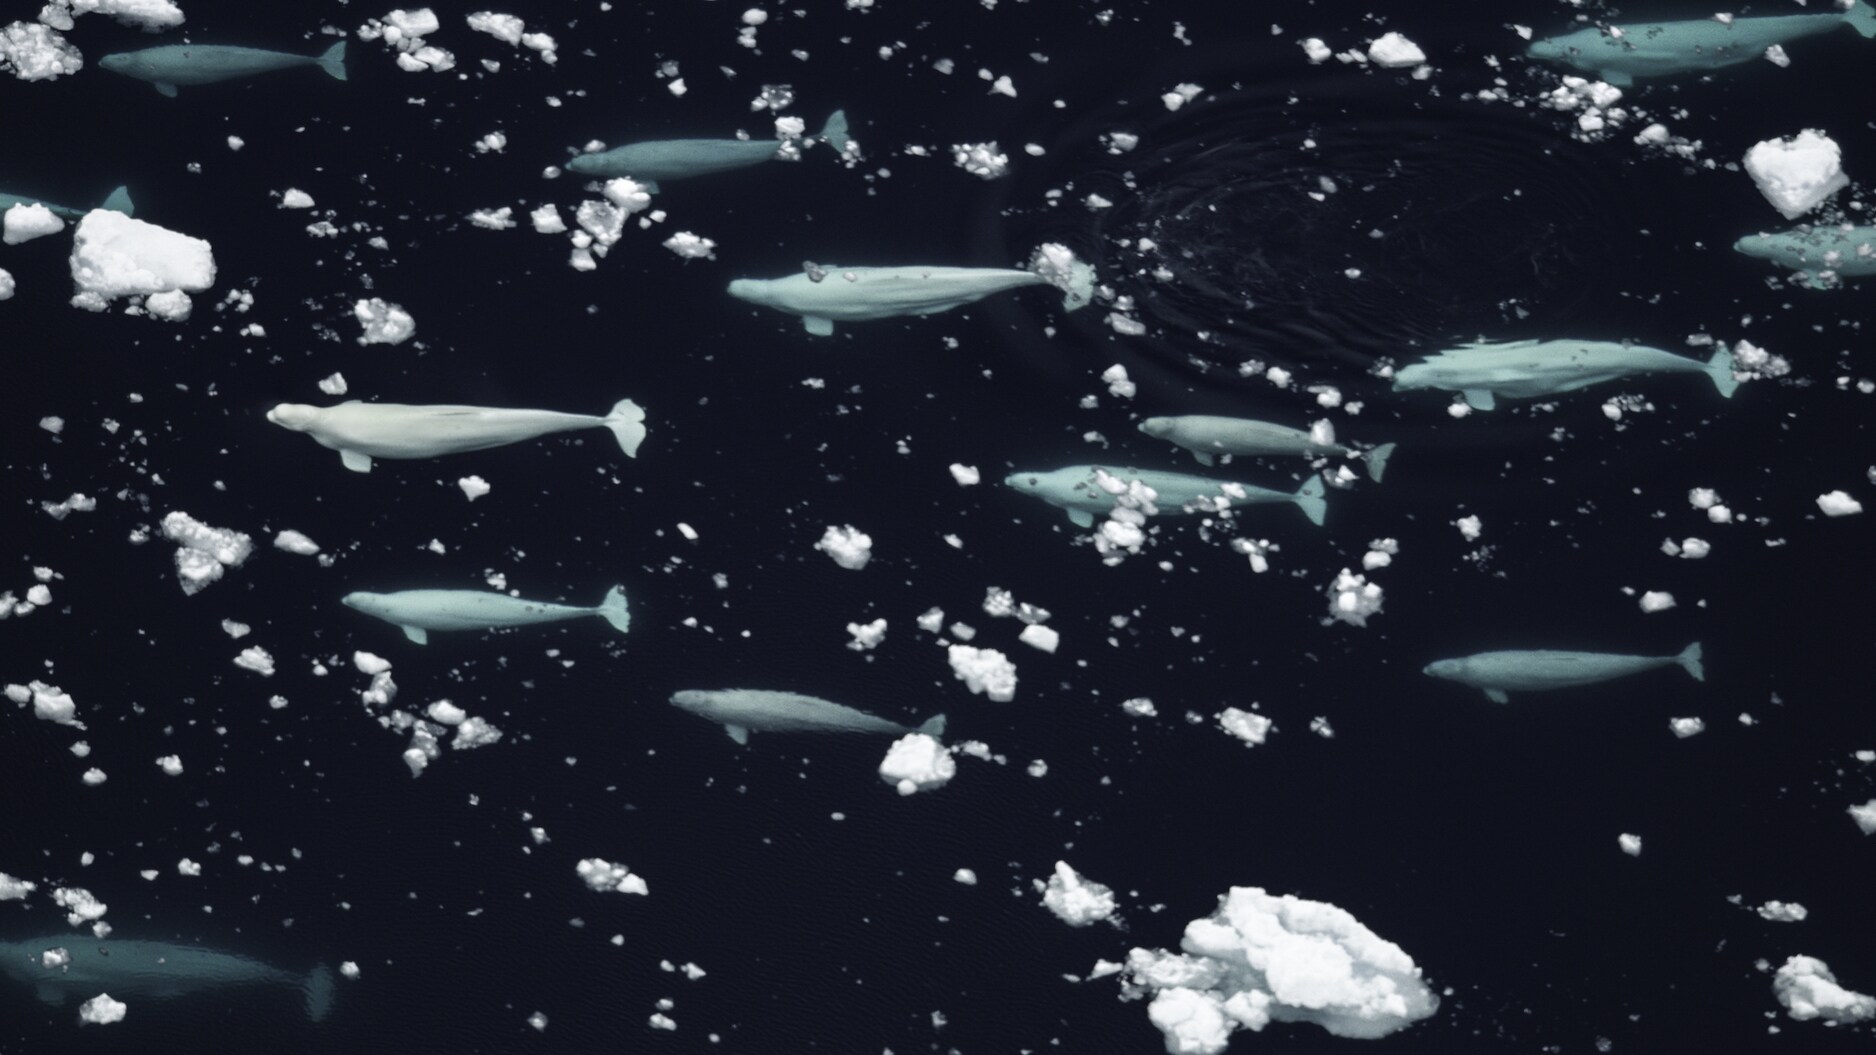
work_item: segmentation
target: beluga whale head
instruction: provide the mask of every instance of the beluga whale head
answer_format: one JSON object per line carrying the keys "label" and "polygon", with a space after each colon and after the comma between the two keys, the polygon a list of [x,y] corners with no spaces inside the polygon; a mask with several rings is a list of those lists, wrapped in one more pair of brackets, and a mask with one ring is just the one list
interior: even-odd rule
{"label": "beluga whale head", "polygon": [[134,55],[127,53],[113,53],[103,56],[97,63],[101,68],[115,72],[124,73],[130,70],[136,61]]}
{"label": "beluga whale head", "polygon": [[1423,674],[1449,680],[1456,680],[1464,673],[1464,661],[1460,659],[1442,659],[1427,664],[1423,669]]}
{"label": "beluga whale head", "polygon": [[1041,475],[1033,472],[1024,473],[1020,472],[1010,474],[1005,477],[1003,482],[1005,486],[1026,493],[1035,493],[1041,489],[1042,484]]}
{"label": "beluga whale head", "polygon": [[355,591],[345,595],[341,600],[345,606],[382,618],[388,618],[385,614],[384,595],[366,591]]}
{"label": "beluga whale head", "polygon": [[282,403],[268,411],[267,418],[270,422],[295,431],[305,431],[317,418],[320,408],[302,404]]}
{"label": "beluga whale head", "polygon": [[1149,417],[1140,422],[1138,428],[1141,433],[1157,438],[1163,438],[1172,430],[1172,423],[1170,419],[1165,417]]}
{"label": "beluga whale head", "polygon": [[596,153],[584,153],[570,159],[563,167],[565,171],[581,174],[591,174],[595,172],[598,165]]}
{"label": "beluga whale head", "polygon": [[731,280],[727,292],[733,297],[746,302],[766,306],[770,304],[768,282],[764,280],[744,279]]}

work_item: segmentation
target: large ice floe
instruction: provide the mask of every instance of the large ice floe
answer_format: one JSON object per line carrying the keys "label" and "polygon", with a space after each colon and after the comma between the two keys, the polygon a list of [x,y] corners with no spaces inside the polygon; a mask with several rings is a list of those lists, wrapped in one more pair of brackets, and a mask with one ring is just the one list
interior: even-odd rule
{"label": "large ice floe", "polygon": [[208,289],[215,282],[216,268],[210,243],[110,210],[96,208],[79,221],[69,265],[76,290],[71,305],[93,311],[104,311],[113,299],[132,297],[145,298],[142,307],[151,314],[177,322],[187,318],[191,309],[189,293]]}
{"label": "large ice floe", "polygon": [[1410,956],[1398,946],[1377,936],[1348,912],[1332,904],[1269,894],[1257,887],[1233,887],[1212,915],[1188,923],[1179,953],[1137,948],[1131,949],[1123,982],[1123,999],[1152,998],[1147,1014],[1165,1036],[1167,1051],[1176,1055],[1216,1055],[1226,1050],[1231,1034],[1240,1028],[1260,1031],[1271,1022],[1311,1022],[1337,1036],[1364,1039],[1384,1037],[1434,1013],[1439,1003]]}
{"label": "large ice floe", "polygon": [[1776,971],[1773,984],[1774,994],[1791,1018],[1802,1021],[1820,1018],[1832,1023],[1854,1023],[1876,1018],[1876,998],[1848,990],[1840,985],[1826,963],[1810,956],[1796,955],[1791,957]]}
{"label": "large ice floe", "polygon": [[45,25],[23,22],[14,22],[0,28],[0,73],[8,73],[23,81],[47,80],[78,72],[83,66],[82,54],[59,33]]}
{"label": "large ice floe", "polygon": [[1814,209],[1850,183],[1841,166],[1841,152],[1838,144],[1820,131],[1808,129],[1789,139],[1773,139],[1757,143],[1744,155],[1744,167],[1768,202],[1787,219],[1794,219]]}

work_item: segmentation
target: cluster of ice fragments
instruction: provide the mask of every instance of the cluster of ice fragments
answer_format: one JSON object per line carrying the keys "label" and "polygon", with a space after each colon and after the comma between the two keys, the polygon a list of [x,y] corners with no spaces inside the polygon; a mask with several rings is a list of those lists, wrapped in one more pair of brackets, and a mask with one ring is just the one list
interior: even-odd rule
{"label": "cluster of ice fragments", "polygon": [[239,567],[253,552],[252,537],[237,531],[215,528],[179,511],[166,514],[161,525],[164,536],[178,544],[175,556],[178,579],[185,594],[193,595],[222,577],[225,567]]}
{"label": "cluster of ice fragments", "polygon": [[648,886],[643,878],[631,872],[628,867],[598,858],[587,858],[577,862],[576,871],[591,890],[602,892],[615,892],[644,895],[648,894]]}
{"label": "cluster of ice fragments", "polygon": [[1774,994],[1791,1018],[1802,1021],[1821,1018],[1833,1024],[1854,1023],[1876,1018],[1876,998],[1846,989],[1840,985],[1826,963],[1810,956],[1793,955],[1776,971],[1773,984]]}
{"label": "cluster of ice fragments", "polygon": [[1287,896],[1275,897],[1256,887],[1233,887],[1212,915],[1188,923],[1179,953],[1137,947],[1129,952],[1122,998],[1150,997],[1149,1019],[1165,1034],[1168,1052],[1214,1055],[1225,1051],[1232,1033],[1240,1029],[1260,1031],[1271,1022],[1311,1022],[1337,1036],[1370,1039],[1384,1036],[1431,1015],[1439,1004],[1411,957],[1398,946],[1379,937],[1339,906]]}
{"label": "cluster of ice fragments", "polygon": [[9,73],[21,81],[47,80],[76,73],[83,67],[82,53],[59,33],[46,25],[23,22],[13,22],[0,28],[0,73]]}
{"label": "cluster of ice fragments", "polygon": [[362,345],[383,344],[397,345],[410,338],[415,332],[414,318],[399,305],[376,297],[357,301],[354,307],[354,315],[363,330],[357,342]]}
{"label": "cluster of ice fragments", "polygon": [[447,50],[427,44],[424,37],[439,30],[442,25],[432,9],[424,8],[412,11],[394,10],[381,19],[371,19],[357,29],[360,40],[380,40],[397,51],[396,60],[399,68],[407,72],[445,72],[455,67],[455,56]]}
{"label": "cluster of ice fragments", "polygon": [[851,570],[861,570],[870,561],[873,543],[871,537],[851,525],[827,527],[821,540],[814,547],[825,553],[841,567]]}
{"label": "cluster of ice fragments", "polygon": [[911,733],[900,738],[893,743],[877,769],[883,781],[895,787],[901,796],[942,787],[955,776],[956,763],[948,749],[934,737],[923,733]]}

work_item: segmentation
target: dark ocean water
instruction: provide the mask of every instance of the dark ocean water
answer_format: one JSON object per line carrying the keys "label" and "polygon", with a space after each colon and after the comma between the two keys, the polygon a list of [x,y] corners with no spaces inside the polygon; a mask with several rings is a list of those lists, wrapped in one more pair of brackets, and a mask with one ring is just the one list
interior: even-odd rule
{"label": "dark ocean water", "polygon": [[[739,4],[507,4],[560,42],[557,66],[465,28],[462,8],[436,4],[458,72],[403,74],[384,45],[352,39],[349,83],[301,71],[163,96],[95,67],[103,53],[160,42],[91,15],[72,34],[88,69],[52,83],[0,82],[0,187],[84,206],[127,182],[142,218],[213,242],[220,276],[183,325],[67,307],[69,233],[0,250],[21,289],[0,311],[14,412],[1,426],[9,591],[51,566],[54,607],[1,625],[5,681],[56,683],[77,699],[92,756],[72,758],[74,732],[9,709],[0,720],[0,870],[42,884],[30,900],[0,906],[0,940],[62,928],[46,890],[78,884],[107,902],[115,935],[234,949],[295,970],[355,960],[328,1020],[311,1026],[291,991],[133,1002],[125,1023],[96,1029],[12,982],[0,990],[0,1051],[1151,1052],[1162,1039],[1112,981],[1065,981],[1136,946],[1168,948],[1233,885],[1333,902],[1412,955],[1443,1000],[1437,1015],[1376,1043],[1278,1023],[1232,1050],[1441,1052],[1863,1050],[1870,1032],[1788,1021],[1756,961],[1816,955],[1852,990],[1876,987],[1868,898],[1876,850],[1843,812],[1876,794],[1869,688],[1868,523],[1818,516],[1815,496],[1840,488],[1869,501],[1867,396],[1837,383],[1867,372],[1870,282],[1827,293],[1783,288],[1729,244],[1777,220],[1735,162],[1754,141],[1825,128],[1856,178],[1876,166],[1865,84],[1871,43],[1847,32],[1792,44],[1789,70],[1761,62],[1629,92],[1721,168],[1645,156],[1630,124],[1598,144],[1572,140],[1570,115],[1465,98],[1499,76],[1525,100],[1557,81],[1522,58],[1511,22],[1559,32],[1578,9],[1549,3],[1362,6],[1153,3],[814,4],[737,45]],[[1283,508],[1253,508],[1243,534],[1279,544],[1265,575],[1190,518],[1162,518],[1146,552],[1108,568],[1058,512],[995,484],[1009,471],[1100,459],[1191,472],[1187,456],[1134,431],[1141,415],[1235,413],[1401,444],[1385,485],[1332,491],[1324,529]],[[567,242],[526,229],[526,210],[595,196],[540,172],[583,142],[767,132],[747,100],[786,82],[810,128],[845,106],[868,159],[848,170],[826,155],[665,187],[659,228],[629,231],[592,274],[566,266]],[[1440,394],[1391,392],[1372,367],[1480,336],[1627,339],[1676,350],[1694,333],[1763,345],[1794,366],[1723,401],[1702,378],[1658,377],[1454,420]],[[1067,243],[1139,307],[1143,338],[1030,289],[931,318],[842,325],[832,340],[725,296],[725,283],[824,263],[1013,266],[1047,240]],[[649,409],[650,439],[629,462],[598,432],[348,474],[333,453],[264,420],[279,401],[326,403],[315,382],[337,370],[358,399],[600,411],[627,396]],[[950,786],[902,799],[874,774],[885,741],[757,735],[746,748],[665,702],[674,690],[737,685],[808,692],[909,721],[938,711],[1005,761],[963,758]],[[347,591],[478,587],[495,571],[526,596],[587,605],[623,582],[635,621],[624,638],[594,620],[490,634],[436,634],[425,648],[337,602]],[[1667,672],[1500,705],[1419,672],[1431,659],[1522,646],[1665,654],[1702,640],[1708,681]],[[392,659],[403,708],[446,697],[505,731],[500,744],[439,759],[415,781],[360,696],[355,649]],[[190,39],[316,52],[378,9],[185,2]],[[174,509],[255,537],[257,556],[192,598],[177,588],[168,543],[127,541]],[[970,696],[913,618],[935,604],[1018,662],[1014,702]],[[1061,859],[1120,894],[1125,928],[1063,926],[1030,887]],[[1440,71],[1430,80],[1303,60],[1300,37],[1351,48],[1389,28],[1406,32]],[[1380,537],[1400,542],[1368,627],[1324,624],[1327,584]],[[990,586],[1051,610],[1063,647],[1045,656],[979,607]],[[401,303],[419,324],[409,344],[359,347],[350,305],[370,295]],[[645,876],[649,898],[589,892],[573,866],[597,855]],[[855,574],[811,548],[839,523],[873,536],[875,560]],[[942,148],[995,138],[1013,164],[990,183],[953,168]],[[1209,715],[1255,704],[1278,730],[1256,750],[1219,733]],[[657,244],[678,229],[716,239],[717,260],[683,262]],[[1292,490],[1304,464],[1238,462],[1232,476]],[[1714,487],[1742,522],[1712,526],[1684,495]],[[315,538],[331,567],[267,545],[285,527]],[[1158,240],[1178,281],[1141,279],[1140,237]],[[1769,924],[1749,909],[1771,898],[1805,903],[1809,921]],[[845,623],[890,620],[877,651],[849,651]],[[514,206],[520,230],[475,229],[470,210]],[[1645,617],[1625,589],[1673,591],[1679,607]],[[99,506],[57,522],[38,509],[77,490]],[[1292,370],[1290,390],[1239,375],[1247,359]],[[279,663],[265,680],[229,662],[257,643]],[[1600,404],[1622,391],[1654,405],[1611,423]],[[1316,406],[1313,383],[1364,403],[1359,416]],[[1714,543],[1700,562],[1658,552],[1687,535]],[[1121,363],[1140,391],[1111,397],[1099,374]],[[1158,97],[1185,81],[1206,91],[1175,114]],[[1015,79],[1017,98],[989,95],[978,68]],[[274,207],[288,186],[317,199],[312,214]],[[675,99],[655,74],[674,60],[691,90]],[[471,506],[455,483],[472,472],[495,488]],[[1139,133],[1133,154],[1106,154],[1100,134]],[[1679,741],[1667,720],[1693,714],[1708,732]],[[984,485],[958,488],[950,463],[978,466]],[[215,308],[235,288],[254,295],[248,314]],[[1143,695],[1161,716],[1137,720],[1118,705]],[[506,152],[479,156],[474,141],[500,129]],[[1689,4],[1623,17],[1705,17]],[[675,1032],[645,1024],[666,998]],[[1476,545],[1451,522],[1481,516]]]}

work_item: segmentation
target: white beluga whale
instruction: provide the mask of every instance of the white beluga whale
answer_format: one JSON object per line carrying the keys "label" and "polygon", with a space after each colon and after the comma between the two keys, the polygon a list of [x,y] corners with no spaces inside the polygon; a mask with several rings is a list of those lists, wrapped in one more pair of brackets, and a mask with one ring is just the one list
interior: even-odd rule
{"label": "white beluga whale", "polygon": [[728,293],[741,300],[802,317],[807,333],[818,336],[831,336],[835,321],[861,321],[942,313],[1010,289],[1049,284],[1063,291],[1065,310],[1074,311],[1088,304],[1093,295],[1094,271],[1062,246],[1045,245],[1032,256],[1029,269],[977,268],[931,266],[871,267],[841,267],[806,264],[802,272],[777,279],[736,279],[729,284]]}
{"label": "white beluga whale", "polygon": [[1748,235],[1735,241],[1734,250],[1747,256],[1772,262],[1802,273],[1808,285],[1826,285],[1834,278],[1876,276],[1876,226],[1843,225],[1820,225],[1783,232]]}
{"label": "white beluga whale", "polygon": [[[641,184],[650,193],[659,193],[662,181],[695,177],[758,166],[779,158],[798,156],[777,140],[733,139],[674,139],[630,143],[604,151],[578,155],[565,164],[566,171],[602,179],[626,176]],[[827,120],[818,137],[844,154],[849,144],[849,129],[844,111],[837,110]]]}
{"label": "white beluga whale", "polygon": [[[80,220],[91,210],[70,207],[31,197],[0,192],[0,214],[15,205],[41,205],[59,217],[69,220]],[[126,186],[118,186],[97,208],[118,212],[126,216],[134,216],[134,206]]]}
{"label": "white beluga whale", "polygon": [[1438,660],[1426,665],[1423,674],[1480,688],[1491,701],[1506,704],[1510,692],[1548,691],[1601,683],[1660,668],[1679,666],[1697,681],[1705,681],[1701,645],[1696,641],[1674,656],[1656,657],[1557,650],[1514,650],[1487,652],[1461,658]]}
{"label": "white beluga whale", "polygon": [[1112,468],[1078,464],[1050,471],[1018,471],[1005,476],[1004,485],[1065,510],[1070,522],[1080,528],[1092,528],[1096,516],[1107,515],[1116,505],[1116,496],[1100,486],[1098,473],[1104,473],[1124,486],[1135,481],[1157,493],[1154,502],[1162,516],[1219,508],[1258,504],[1288,503],[1296,505],[1313,524],[1322,525],[1326,513],[1325,486],[1319,474],[1311,473],[1294,493],[1195,475],[1165,471]]}
{"label": "white beluga whale", "polygon": [[1394,390],[1443,389],[1461,393],[1468,404],[1478,410],[1494,410],[1497,398],[1530,399],[1567,393],[1613,380],[1650,373],[1706,374],[1723,397],[1731,397],[1739,383],[1733,374],[1731,353],[1722,347],[1704,362],[1646,346],[1587,340],[1526,340],[1511,342],[1479,342],[1441,351],[1395,371]]}
{"label": "white beluga whale", "polygon": [[[38,998],[51,1005],[84,1000],[105,992],[135,1008],[137,1003],[259,987],[291,989],[302,994],[304,1014],[313,1022],[322,1021],[329,1014],[335,993],[332,972],[322,964],[303,974],[283,970],[247,956],[192,945],[142,940],[97,940],[84,933],[64,932],[22,941],[0,941],[0,974],[33,987]],[[69,960],[46,967],[45,952],[62,949]]]}
{"label": "white beluga whale", "polygon": [[562,432],[604,427],[612,431],[623,453],[634,458],[646,434],[644,410],[630,399],[619,401],[604,417],[539,410],[446,405],[412,405],[350,401],[329,407],[282,403],[267,412],[269,422],[310,435],[321,445],[338,451],[346,468],[368,473],[373,458],[416,459],[489,449]]}
{"label": "white beluga whale", "polygon": [[317,57],[238,46],[189,44],[160,46],[136,51],[107,54],[97,62],[100,67],[132,78],[150,82],[162,95],[175,97],[179,85],[197,86],[298,67],[318,67],[333,78],[342,81],[347,79],[345,64],[346,41],[340,40]]}
{"label": "white beluga whale", "polygon": [[622,634],[629,631],[630,615],[623,587],[614,586],[599,604],[591,607],[573,606],[516,598],[503,593],[483,590],[422,589],[383,593],[359,591],[345,595],[342,604],[398,626],[410,640],[418,644],[428,644],[428,631],[487,630],[567,621],[592,616],[603,618]]}
{"label": "white beluga whale", "polygon": [[1712,18],[1654,24],[1618,25],[1607,29],[1591,27],[1530,43],[1526,53],[1534,58],[1558,62],[1596,76],[1610,84],[1626,87],[1639,78],[1663,77],[1764,60],[1767,48],[1838,30],[1847,24],[1865,37],[1876,36],[1876,10],[1861,0],[1844,12],[1822,14]]}
{"label": "white beluga whale", "polygon": [[947,720],[943,714],[936,715],[916,727],[906,726],[847,706],[811,696],[789,692],[746,689],[686,690],[673,693],[670,704],[724,726],[729,736],[739,744],[746,744],[750,732],[794,732],[902,735],[916,732],[942,738]]}
{"label": "white beluga whale", "polygon": [[1213,415],[1183,415],[1146,418],[1138,425],[1140,432],[1189,450],[1202,465],[1211,466],[1218,455],[1249,456],[1299,456],[1311,458],[1338,456],[1361,459],[1371,480],[1380,483],[1396,444],[1386,443],[1364,451],[1336,442],[1332,426],[1326,421],[1308,431],[1259,420]]}

